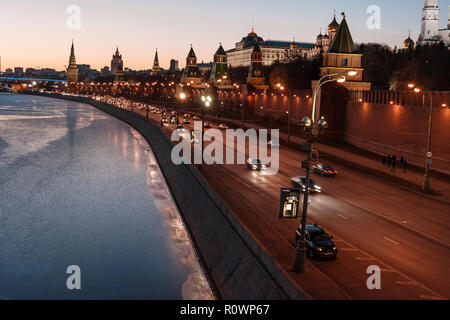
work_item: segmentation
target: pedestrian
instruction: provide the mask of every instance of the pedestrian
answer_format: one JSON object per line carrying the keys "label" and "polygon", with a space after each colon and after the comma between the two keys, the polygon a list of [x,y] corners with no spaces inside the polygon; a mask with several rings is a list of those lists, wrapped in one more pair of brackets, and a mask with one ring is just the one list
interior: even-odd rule
{"label": "pedestrian", "polygon": [[395,173],[396,165],[396,160],[395,156],[393,156],[391,166],[391,172],[394,173]]}
{"label": "pedestrian", "polygon": [[391,166],[392,160],[391,156],[388,156],[387,159],[387,168],[390,168]]}
{"label": "pedestrian", "polygon": [[403,164],[402,168],[403,166],[403,172],[406,173],[407,173],[407,162],[408,161],[404,160]]}
{"label": "pedestrian", "polygon": [[395,155],[392,156],[392,161],[395,166],[396,164],[397,159]]}
{"label": "pedestrian", "polygon": [[400,160],[400,167],[403,167],[403,164],[405,160],[403,156],[402,156]]}
{"label": "pedestrian", "polygon": [[382,159],[382,163],[383,167],[385,167],[387,163],[387,159],[386,156],[383,156]]}

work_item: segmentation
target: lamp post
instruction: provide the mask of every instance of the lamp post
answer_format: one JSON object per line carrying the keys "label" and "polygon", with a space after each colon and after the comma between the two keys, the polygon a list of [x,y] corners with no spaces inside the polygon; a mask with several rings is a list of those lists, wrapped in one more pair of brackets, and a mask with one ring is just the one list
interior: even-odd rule
{"label": "lamp post", "polygon": [[427,89],[423,89],[417,88],[413,83],[407,85],[410,89],[414,89],[414,93],[419,93],[423,91],[424,102],[425,100],[425,94],[430,93],[430,104],[428,120],[427,146],[425,174],[424,173],[423,190],[426,192],[430,191],[430,174],[431,170],[432,152],[431,144],[432,142],[432,135],[433,113],[433,91]]}
{"label": "lamp post", "polygon": [[202,162],[199,167],[201,169],[203,161],[204,140],[204,107],[210,107],[212,100],[213,99],[209,96],[202,96],[201,99],[203,103],[202,106],[201,110],[202,124],[202,135],[201,146],[202,158]]}
{"label": "lamp post", "polygon": [[288,131],[287,142],[288,144],[290,143],[291,129],[290,131],[291,126],[291,122],[292,104],[292,91],[288,88],[286,89],[280,82],[279,84],[278,82],[277,87],[282,91],[286,90],[288,92],[289,98],[288,118]]}
{"label": "lamp post", "polygon": [[[297,242],[295,259],[293,271],[297,273],[305,273],[305,262],[306,250],[305,243],[306,225],[309,196],[309,189],[311,181],[310,174],[313,144],[321,132],[328,127],[328,123],[322,117],[316,124],[316,101],[318,92],[323,85],[327,83],[336,81],[342,83],[346,81],[345,73],[336,73],[338,74],[333,74],[327,75],[321,78],[313,89],[313,101],[312,118],[304,117],[301,122],[301,126],[307,133],[307,141],[304,145],[304,149],[308,153],[307,160],[302,162],[302,166],[306,171],[306,176],[304,197],[300,229],[301,233]],[[357,73],[353,71],[346,73],[351,76]]]}

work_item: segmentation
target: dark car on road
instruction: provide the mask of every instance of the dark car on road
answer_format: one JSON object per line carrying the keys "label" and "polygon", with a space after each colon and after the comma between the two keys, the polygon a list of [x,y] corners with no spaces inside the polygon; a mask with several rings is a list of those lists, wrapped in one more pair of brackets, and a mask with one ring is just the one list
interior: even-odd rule
{"label": "dark car on road", "polygon": [[313,172],[322,176],[327,176],[332,177],[336,176],[338,172],[331,166],[326,164],[320,163],[314,166],[313,167]]}
{"label": "dark car on road", "polygon": [[[311,258],[319,257],[324,258],[336,258],[338,251],[336,244],[333,240],[333,237],[328,235],[323,228],[316,224],[310,224],[306,225],[305,238],[305,242],[307,253],[307,255]],[[301,233],[301,228],[299,227],[296,232],[296,242],[300,239]]]}
{"label": "dark car on road", "polygon": [[[294,187],[299,188],[303,191],[306,191],[306,177],[302,176],[303,177],[294,177],[290,179]],[[310,183],[309,190],[311,192],[318,192],[318,193],[322,192],[322,188],[315,183],[313,179],[310,179]]]}

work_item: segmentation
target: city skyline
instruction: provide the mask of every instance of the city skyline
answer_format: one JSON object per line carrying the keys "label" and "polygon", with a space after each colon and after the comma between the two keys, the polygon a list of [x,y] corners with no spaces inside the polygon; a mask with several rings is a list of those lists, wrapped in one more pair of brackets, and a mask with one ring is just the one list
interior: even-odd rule
{"label": "city skyline", "polygon": [[[100,0],[93,4],[83,0],[75,1],[43,1],[41,6],[30,12],[26,11],[31,1],[14,2],[9,0],[0,3],[0,10],[7,13],[3,18],[4,23],[17,26],[14,30],[3,35],[3,45],[0,54],[2,61],[1,69],[19,67],[66,69],[72,38],[75,43],[75,52],[78,64],[90,64],[92,68],[100,69],[109,64],[117,45],[124,60],[124,66],[134,70],[143,70],[152,68],[155,49],[158,48],[160,65],[167,70],[171,59],[180,60],[180,67],[184,67],[186,57],[191,43],[200,62],[210,62],[220,41],[226,50],[231,48],[254,27],[259,36],[265,39],[290,40],[295,37],[296,41],[314,42],[320,30],[324,33],[327,25],[332,21],[334,9],[340,22],[340,12],[345,11],[356,43],[375,42],[400,47],[411,28],[411,36],[415,42],[420,31],[420,22],[423,0],[417,0],[413,2],[400,1],[393,3],[385,0],[374,3],[370,1],[341,1],[338,6],[334,1],[307,4],[307,11],[305,1],[286,1],[281,5],[275,6],[267,1],[249,1],[242,3],[232,0],[225,4],[201,0],[190,4],[182,0],[175,0],[162,3],[150,1],[133,0],[123,4]],[[366,13],[367,7],[376,4],[381,8],[381,30],[369,30],[365,24],[370,15]],[[81,29],[71,30],[66,26],[69,15],[66,11],[70,5],[78,5],[81,10]],[[441,14],[440,27],[444,27],[447,22],[449,1],[440,1]],[[39,36],[30,37],[34,24],[40,24]],[[189,15],[185,15],[186,6],[190,6]],[[172,18],[177,23],[170,23]]]}

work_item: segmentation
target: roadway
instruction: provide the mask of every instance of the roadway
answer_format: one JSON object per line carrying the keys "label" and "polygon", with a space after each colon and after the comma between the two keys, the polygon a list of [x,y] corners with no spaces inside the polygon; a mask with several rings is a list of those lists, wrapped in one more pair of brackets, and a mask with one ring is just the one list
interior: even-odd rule
{"label": "roadway", "polygon": [[[348,298],[363,299],[448,299],[450,295],[450,281],[446,279],[450,273],[450,232],[449,205],[406,191],[364,174],[350,170],[337,164],[331,163],[340,173],[336,178],[312,177],[324,189],[324,193],[312,195],[310,199],[308,222],[321,224],[334,238],[339,248],[338,258],[334,261],[309,260],[308,267],[318,269],[346,294]],[[247,170],[246,165],[221,165],[203,166],[202,173],[208,182],[225,201],[237,216],[263,245],[268,252],[288,271],[292,266],[295,252],[294,233],[299,221],[292,220],[278,221],[277,214],[280,187],[291,187],[289,177],[303,175],[305,171],[300,168],[301,159],[306,159],[306,155],[281,145],[280,150],[280,169],[278,174],[273,176]],[[378,291],[369,291],[366,286],[367,275],[366,270],[369,265],[379,265],[382,270],[382,289]],[[150,118],[159,123],[160,115],[150,114]],[[165,132],[170,133],[175,126],[165,125]],[[301,276],[292,274],[293,278],[301,281]],[[185,129],[191,129],[193,125],[185,125]]]}

